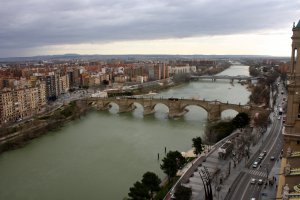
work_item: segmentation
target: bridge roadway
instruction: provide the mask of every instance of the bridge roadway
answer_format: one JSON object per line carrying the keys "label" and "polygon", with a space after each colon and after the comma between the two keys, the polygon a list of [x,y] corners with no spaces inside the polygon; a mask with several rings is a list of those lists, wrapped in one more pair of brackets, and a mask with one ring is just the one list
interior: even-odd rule
{"label": "bridge roadway", "polygon": [[202,76],[191,76],[190,79],[193,80],[206,79],[210,79],[214,81],[218,79],[229,80],[246,80],[248,81],[261,79],[264,77],[257,77],[241,76],[236,76],[220,75],[211,75],[213,76],[208,75],[204,76],[206,75]]}
{"label": "bridge roadway", "polygon": [[260,112],[266,109],[259,107],[250,105],[246,105],[225,103],[216,100],[214,101],[209,101],[197,99],[171,98],[148,98],[126,97],[113,97],[107,98],[90,97],[81,101],[83,101],[99,110],[107,110],[111,107],[113,102],[119,106],[119,113],[130,112],[136,108],[135,104],[139,104],[143,107],[144,111],[144,115],[153,114],[155,111],[155,106],[158,104],[163,104],[167,106],[169,110],[169,114],[168,114],[170,118],[179,117],[183,115],[188,112],[187,106],[195,105],[200,107],[207,111],[209,121],[215,121],[221,119],[221,113],[226,110],[234,110],[238,112],[244,112],[248,113],[252,115],[256,112]]}

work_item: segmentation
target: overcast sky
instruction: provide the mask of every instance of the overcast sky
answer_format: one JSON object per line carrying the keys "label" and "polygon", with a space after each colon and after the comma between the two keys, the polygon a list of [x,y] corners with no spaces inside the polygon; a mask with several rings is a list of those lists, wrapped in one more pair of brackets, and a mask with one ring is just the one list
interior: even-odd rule
{"label": "overcast sky", "polygon": [[297,23],[300,18],[300,0],[190,0],[0,0],[0,57],[27,56],[38,55],[71,53],[90,54],[253,54],[281,56],[289,56],[293,22]]}

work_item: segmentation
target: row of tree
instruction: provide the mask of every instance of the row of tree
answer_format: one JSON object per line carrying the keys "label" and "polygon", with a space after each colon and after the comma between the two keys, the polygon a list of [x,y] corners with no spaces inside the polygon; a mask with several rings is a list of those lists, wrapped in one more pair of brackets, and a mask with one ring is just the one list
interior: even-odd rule
{"label": "row of tree", "polygon": [[[160,191],[160,186],[161,181],[155,173],[148,172],[143,175],[143,178],[141,182],[137,181],[134,186],[130,188],[130,192],[128,194],[131,200],[146,200],[153,199],[154,192]],[[186,164],[186,160],[179,151],[169,151],[166,155],[162,160],[160,167],[167,176],[168,178],[168,182],[170,183],[176,175],[178,170],[183,168],[182,167]],[[250,119],[247,113],[240,113],[229,122],[222,122],[212,127],[211,132],[217,133],[217,138],[218,140],[222,139],[232,133],[234,129],[246,127],[249,123]],[[191,189],[180,186],[176,190],[175,195],[176,199],[182,200],[189,199],[191,195]],[[197,156],[203,152],[204,148],[203,142],[201,137],[196,137],[192,139],[192,145],[194,148],[194,152]]]}
{"label": "row of tree", "polygon": [[[147,172],[143,175],[142,182],[138,181],[129,189],[130,191],[128,194],[130,200],[146,200],[153,199],[154,193],[160,190],[160,186],[161,181],[155,173],[151,172]],[[168,177],[168,181],[170,184],[176,175],[178,170],[182,169],[182,167],[186,164],[186,160],[179,151],[169,151],[163,159],[160,167],[167,176]],[[175,195],[176,199],[183,200],[189,199],[192,193],[191,188],[186,188],[180,185],[176,190]],[[194,153],[197,155],[203,153],[203,145],[201,137],[197,137],[192,139],[193,143],[192,145],[194,148]]]}
{"label": "row of tree", "polygon": [[209,143],[215,143],[230,135],[235,129],[242,128],[246,127],[250,122],[250,118],[248,114],[243,112],[242,113],[238,113],[231,121],[222,121],[212,124],[211,124],[208,126],[207,127],[205,135],[206,137],[206,141]]}

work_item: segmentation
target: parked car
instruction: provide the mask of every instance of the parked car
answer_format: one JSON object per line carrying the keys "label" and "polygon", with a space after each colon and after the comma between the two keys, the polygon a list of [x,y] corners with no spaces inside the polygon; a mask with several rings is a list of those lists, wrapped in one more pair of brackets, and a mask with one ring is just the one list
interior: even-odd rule
{"label": "parked car", "polygon": [[276,157],[272,156],[271,155],[270,160],[274,161],[272,160],[275,160],[275,158]]}
{"label": "parked car", "polygon": [[257,168],[258,164],[258,163],[259,162],[255,161],[252,166],[253,168]]}
{"label": "parked car", "polygon": [[267,153],[266,149],[265,151],[264,149],[263,154],[266,155]]}
{"label": "parked car", "polygon": [[252,178],[250,182],[251,184],[255,184],[256,183],[256,179],[254,178]]}
{"label": "parked car", "polygon": [[263,183],[263,179],[259,179],[258,181],[258,185],[262,185]]}

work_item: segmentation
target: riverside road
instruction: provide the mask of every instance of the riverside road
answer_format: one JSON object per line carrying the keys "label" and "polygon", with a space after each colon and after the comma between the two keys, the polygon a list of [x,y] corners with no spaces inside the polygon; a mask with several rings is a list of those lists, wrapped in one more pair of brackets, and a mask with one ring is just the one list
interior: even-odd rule
{"label": "riverside road", "polygon": [[[273,121],[271,129],[269,134],[265,140],[261,142],[261,147],[257,153],[253,157],[253,158],[249,164],[247,169],[243,170],[245,172],[237,182],[237,187],[232,188],[230,196],[231,196],[231,199],[249,199],[253,198],[260,199],[264,196],[275,197],[275,194],[268,194],[262,193],[262,190],[267,187],[276,187],[276,182],[273,184],[268,184],[269,180],[277,180],[275,173],[270,174],[270,172],[276,162],[280,159],[280,155],[282,147],[283,139],[281,134],[282,124],[282,117],[278,115],[275,111],[272,117],[273,117]],[[257,168],[253,168],[252,164],[254,160],[258,158],[258,154],[264,151],[268,152]],[[281,105],[283,97],[282,95],[277,98],[278,99],[276,106]],[[262,179],[264,184],[258,184],[257,179]],[[251,183],[251,179],[255,179],[256,181],[255,183]],[[274,159],[271,160],[271,157],[274,157]]]}

